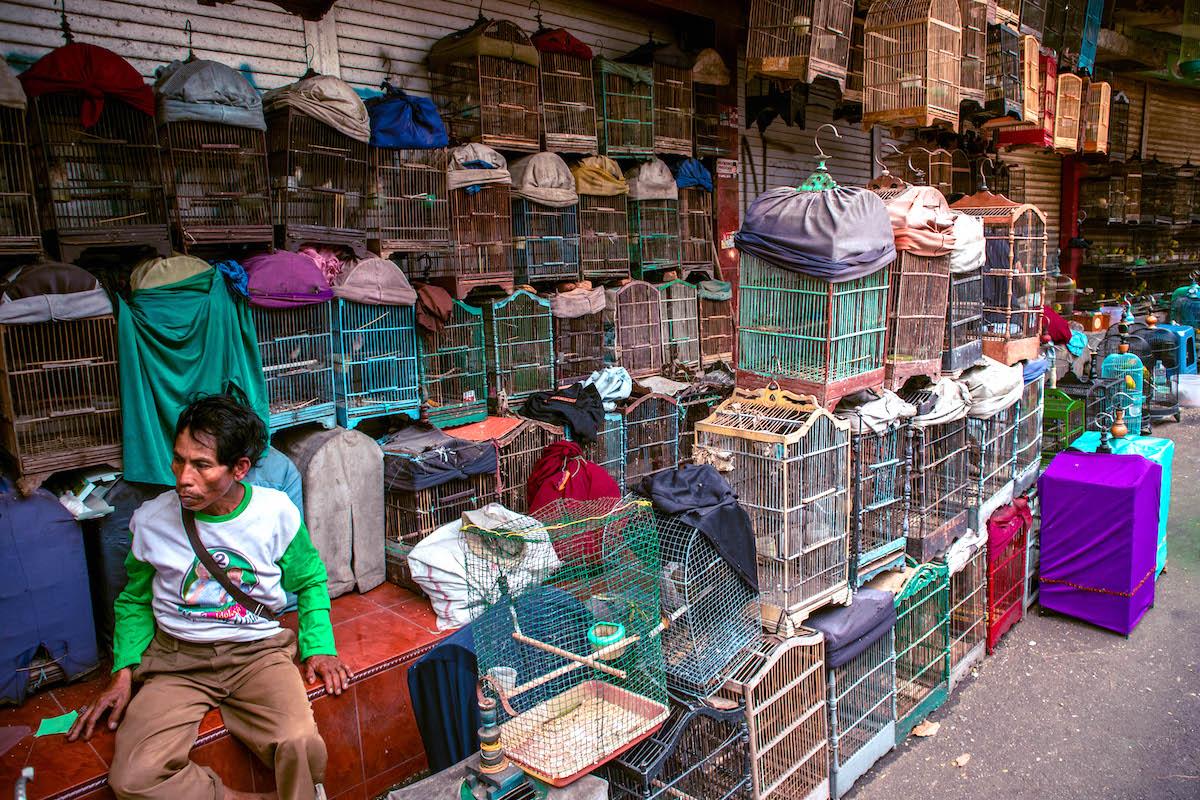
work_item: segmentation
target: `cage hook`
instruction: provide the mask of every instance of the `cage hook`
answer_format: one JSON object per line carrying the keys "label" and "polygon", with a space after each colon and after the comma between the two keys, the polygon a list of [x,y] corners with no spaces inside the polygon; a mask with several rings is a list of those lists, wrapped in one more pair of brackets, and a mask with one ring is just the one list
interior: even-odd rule
{"label": "cage hook", "polygon": [[[876,155],[874,159],[877,164],[879,165],[882,170],[882,175],[890,175],[890,171],[889,169],[880,156]],[[893,142],[888,142],[883,145],[889,147],[898,154],[903,155],[903,153]]]}
{"label": "cage hook", "polygon": [[190,19],[186,19],[184,26],[184,32],[186,37],[187,49],[187,53],[186,62],[190,62],[194,61],[196,57],[193,48],[193,28]]}
{"label": "cage hook", "polygon": [[821,147],[819,140],[819,135],[825,128],[829,128],[833,133],[835,137],[840,139],[841,135],[836,126],[831,123],[825,123],[818,127],[814,135],[814,145],[817,151],[819,159],[826,160],[828,157]]}
{"label": "cage hook", "polygon": [[74,36],[69,24],[67,16],[66,0],[59,0],[60,8],[60,27],[65,43],[70,44],[74,42]]}
{"label": "cage hook", "polygon": [[539,30],[543,29],[544,25],[542,20],[541,7],[539,0],[531,0],[528,7],[528,10],[534,10],[534,17],[537,23]]}
{"label": "cage hook", "polygon": [[983,167],[985,163],[989,164],[992,168],[994,174],[996,170],[995,162],[991,156],[986,156],[981,159],[979,168],[980,182],[980,189],[984,191],[989,191],[987,180]]}

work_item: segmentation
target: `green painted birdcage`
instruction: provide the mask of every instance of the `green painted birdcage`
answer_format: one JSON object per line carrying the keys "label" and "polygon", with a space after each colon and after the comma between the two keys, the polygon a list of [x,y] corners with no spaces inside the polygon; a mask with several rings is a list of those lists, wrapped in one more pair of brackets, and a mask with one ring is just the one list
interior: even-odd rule
{"label": "green painted birdcage", "polygon": [[950,665],[949,582],[948,569],[944,564],[928,563],[916,565],[915,570],[895,597],[896,619],[895,636],[896,664],[896,742],[902,743],[916,725],[944,703],[948,696]]}
{"label": "green painted birdcage", "polygon": [[597,127],[601,152],[609,157],[650,157],[654,151],[654,113],[653,72],[650,67],[622,63],[603,57],[593,59],[593,77],[596,100]]}
{"label": "green painted birdcage", "polygon": [[1048,464],[1056,454],[1064,450],[1074,441],[1085,432],[1084,400],[1073,397],[1055,386],[1045,389],[1043,408],[1042,465]]}
{"label": "green painted birdcage", "polygon": [[649,274],[679,269],[681,256],[678,187],[668,166],[660,159],[651,159],[628,170],[625,176],[629,186],[628,208],[628,236],[630,263],[633,277],[645,280]]}
{"label": "green painted birdcage", "polygon": [[496,411],[503,411],[506,406],[522,400],[535,392],[553,390],[555,386],[555,367],[553,325],[550,302],[525,290],[518,290],[511,295],[483,305],[483,311],[488,385],[493,393],[489,403]]}

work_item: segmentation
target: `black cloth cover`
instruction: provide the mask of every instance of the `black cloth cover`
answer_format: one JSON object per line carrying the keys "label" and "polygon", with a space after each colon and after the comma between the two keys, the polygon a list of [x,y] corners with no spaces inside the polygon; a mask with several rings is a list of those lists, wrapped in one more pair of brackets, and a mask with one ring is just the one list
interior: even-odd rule
{"label": "black cloth cover", "polygon": [[752,590],[758,591],[755,538],[749,515],[740,505],[732,488],[713,466],[688,464],[673,470],[669,469],[643,478],[634,491],[650,500],[657,512],[672,516],[703,533],[722,557]]}
{"label": "black cloth cover", "polygon": [[415,719],[427,755],[430,771],[436,773],[448,768],[476,752],[479,746],[478,733],[480,722],[476,693],[477,665],[472,625],[466,625],[443,640],[416,661],[408,671],[407,680]]}
{"label": "black cloth cover", "polygon": [[496,448],[492,441],[477,442],[451,437],[435,427],[426,425],[412,425],[383,440],[385,485],[389,488],[417,491],[441,485],[452,480],[496,471],[498,462]]}
{"label": "black cloth cover", "polygon": [[522,416],[560,426],[569,426],[573,436],[585,444],[595,440],[604,418],[603,402],[595,385],[577,383],[552,391],[539,392],[528,397],[521,411]]}
{"label": "black cloth cover", "polygon": [[820,631],[825,635],[827,668],[835,668],[845,664],[865,651],[896,625],[896,617],[893,593],[869,588],[864,588],[854,594],[851,606],[831,606],[810,616],[805,625]]}

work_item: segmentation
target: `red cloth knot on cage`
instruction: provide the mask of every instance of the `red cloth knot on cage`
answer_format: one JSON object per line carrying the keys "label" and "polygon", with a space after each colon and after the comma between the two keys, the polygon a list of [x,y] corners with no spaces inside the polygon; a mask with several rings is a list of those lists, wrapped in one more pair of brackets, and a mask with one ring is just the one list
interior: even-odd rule
{"label": "red cloth knot on cage", "polygon": [[531,470],[527,485],[527,504],[532,513],[557,500],[563,499],[580,500],[594,500],[604,498],[620,498],[620,491],[614,479],[602,467],[584,458],[578,442],[562,440],[549,444]]}
{"label": "red cloth knot on cage", "polygon": [[1043,306],[1043,326],[1045,331],[1050,337],[1051,342],[1060,345],[1064,345],[1071,341],[1072,330],[1064,318],[1048,306]]}
{"label": "red cloth knot on cage", "polygon": [[102,47],[84,43],[73,43],[62,46],[42,57],[19,77],[26,94],[31,98],[57,93],[69,93],[83,96],[80,121],[85,129],[93,127],[100,119],[106,98],[118,100],[147,115],[154,115],[154,98],[152,89],[132,65],[117,54]]}
{"label": "red cloth knot on cage", "polygon": [[593,51],[584,43],[563,28],[557,29],[542,29],[536,32],[530,37],[530,41],[539,52],[562,54],[589,61],[593,58]]}

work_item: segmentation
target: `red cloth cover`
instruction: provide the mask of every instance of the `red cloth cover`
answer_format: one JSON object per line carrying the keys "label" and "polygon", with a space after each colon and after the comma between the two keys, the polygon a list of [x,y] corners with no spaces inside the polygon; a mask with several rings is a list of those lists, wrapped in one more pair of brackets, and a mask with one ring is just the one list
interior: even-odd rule
{"label": "red cloth cover", "polygon": [[527,485],[527,506],[532,513],[555,500],[564,499],[583,501],[605,498],[620,498],[620,490],[612,476],[599,465],[585,459],[578,442],[563,440],[549,444],[532,468]]}
{"label": "red cloth cover", "polygon": [[531,36],[531,42],[539,52],[564,54],[573,56],[590,61],[593,57],[593,52],[588,46],[564,29],[540,30]]}
{"label": "red cloth cover", "polygon": [[93,127],[99,121],[106,98],[118,100],[152,117],[155,111],[153,90],[131,64],[115,53],[102,47],[84,43],[71,43],[58,48],[45,55],[18,77],[30,99],[46,94],[63,93],[81,94],[83,99],[80,123],[85,129]]}
{"label": "red cloth cover", "polygon": [[1043,306],[1044,329],[1054,344],[1065,345],[1071,340],[1072,332],[1066,320],[1049,306]]}

